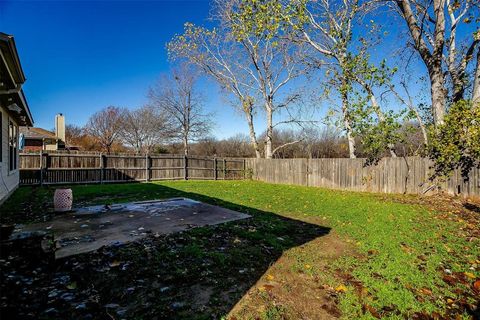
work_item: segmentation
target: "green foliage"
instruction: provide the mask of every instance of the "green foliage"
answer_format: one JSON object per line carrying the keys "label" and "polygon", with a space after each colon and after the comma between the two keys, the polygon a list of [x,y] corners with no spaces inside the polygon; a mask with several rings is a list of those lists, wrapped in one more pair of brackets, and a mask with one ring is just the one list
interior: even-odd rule
{"label": "green foliage", "polygon": [[434,177],[447,177],[456,169],[460,169],[464,179],[468,180],[468,174],[473,167],[480,168],[480,107],[474,108],[471,102],[465,101],[461,101],[451,106],[451,107],[445,118],[444,123],[436,128],[431,128],[430,135],[429,156],[435,163],[435,173]]}
{"label": "green foliage", "polygon": [[257,39],[271,40],[275,38],[282,26],[282,12],[283,10],[282,5],[279,1],[265,0],[243,0],[238,8],[231,8],[231,22],[230,20],[233,36],[240,42],[247,38],[253,37]]}
{"label": "green foliage", "polygon": [[188,22],[184,24],[184,33],[180,35],[175,35],[171,41],[166,46],[169,59],[174,60],[184,58],[194,63],[203,64],[205,59],[209,58],[204,52],[207,45],[217,39],[217,33],[216,29],[209,30],[203,27],[198,26]]}
{"label": "green foliage", "polygon": [[[457,219],[442,219],[439,215],[420,206],[399,203],[394,197],[287,185],[277,185],[251,181],[168,181],[170,182],[97,185],[72,185],[75,202],[87,205],[175,197],[188,197],[248,213],[253,217],[244,222],[221,225],[216,228],[197,228],[181,234],[169,236],[170,242],[152,252],[154,258],[148,258],[142,244],[129,250],[121,260],[131,259],[135,266],[139,266],[140,275],[146,278],[146,273],[158,278],[158,274],[174,275],[179,284],[198,279],[205,260],[216,262],[222,260],[225,264],[212,263],[209,267],[216,283],[220,279],[233,279],[223,287],[218,283],[219,292],[224,292],[245,282],[245,277],[235,279],[233,271],[246,266],[257,268],[268,259],[261,249],[278,250],[269,243],[277,242],[284,251],[283,260],[294,266],[300,260],[300,265],[291,272],[301,272],[301,278],[311,279],[312,286],[318,290],[319,285],[327,283],[335,288],[339,284],[338,273],[349,273],[352,277],[351,284],[347,284],[348,291],[337,295],[343,316],[349,319],[368,318],[368,314],[362,313],[362,306],[367,304],[378,310],[394,309],[393,313],[386,313],[381,316],[402,319],[414,317],[414,313],[419,311],[445,313],[451,306],[446,304],[447,298],[462,301],[462,284],[447,285],[443,279],[445,275],[443,268],[448,268],[454,273],[473,272],[479,277],[479,272],[468,269],[480,255],[480,244],[478,238],[468,242],[462,235],[468,223]],[[338,236],[356,250],[354,255],[348,250],[343,257],[332,262],[331,267],[315,269],[322,263],[318,246],[306,244],[296,248],[290,247],[299,226],[280,220],[279,216],[324,225],[332,228],[332,237]],[[0,209],[2,218],[8,207],[17,211],[17,220],[22,214],[21,210],[28,205],[52,201],[54,189],[22,187]],[[212,242],[217,240],[218,246],[225,246],[224,235],[232,239],[238,237],[241,241],[237,248],[219,252]],[[120,278],[112,273],[93,273],[108,287]],[[354,283],[360,283],[368,290],[366,295],[360,296],[353,287]],[[265,310],[269,315],[274,316],[287,310]],[[301,271],[306,264],[314,266],[309,274]],[[432,291],[431,296],[418,293],[422,287]],[[165,305],[165,300],[159,300],[155,306],[160,309]],[[414,197],[400,197],[404,201],[413,201]],[[166,299],[166,294],[153,297]],[[178,246],[177,240],[183,243],[188,245]],[[112,277],[102,280],[107,274]],[[469,303],[476,302],[470,297]]]}
{"label": "green foliage", "polygon": [[376,163],[381,159],[385,152],[387,150],[396,143],[403,142],[403,137],[401,131],[402,123],[404,118],[405,112],[396,113],[393,111],[389,111],[384,115],[385,117],[383,121],[379,121],[370,114],[357,121],[357,125],[356,128],[362,140],[363,151],[367,156],[367,164]]}
{"label": "green foliage", "polygon": [[370,56],[365,49],[367,42],[362,43],[362,48],[358,54],[348,53],[345,58],[343,66],[343,74],[348,80],[349,85],[343,88],[349,97],[349,110],[354,131],[354,135],[360,137],[362,142],[363,152],[367,158],[367,164],[375,164],[384,156],[385,152],[393,147],[397,143],[402,142],[403,138],[400,130],[403,122],[413,117],[404,108],[397,112],[391,110],[387,111],[383,111],[377,101],[372,90],[382,88],[388,90],[392,78],[397,71],[397,68],[389,68],[385,60],[373,65],[370,61]]}

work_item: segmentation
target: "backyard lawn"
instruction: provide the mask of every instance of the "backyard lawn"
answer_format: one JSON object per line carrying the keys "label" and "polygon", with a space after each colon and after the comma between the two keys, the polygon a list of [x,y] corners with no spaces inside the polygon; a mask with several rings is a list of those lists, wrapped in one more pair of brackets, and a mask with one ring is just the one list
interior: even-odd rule
{"label": "backyard lawn", "polygon": [[[51,262],[20,255],[0,258],[0,296],[1,314],[25,318],[158,319],[291,319],[367,318],[468,319],[479,317],[480,285],[480,211],[477,204],[439,197],[422,199],[415,196],[390,196],[244,181],[174,181],[172,182],[104,185],[72,186],[75,206],[179,197],[186,197],[250,214],[251,218],[214,226],[198,228],[166,236],[152,235],[139,242],[111,247],[105,247],[97,251]],[[51,219],[53,187],[21,187],[0,209],[1,223],[28,223]]]}

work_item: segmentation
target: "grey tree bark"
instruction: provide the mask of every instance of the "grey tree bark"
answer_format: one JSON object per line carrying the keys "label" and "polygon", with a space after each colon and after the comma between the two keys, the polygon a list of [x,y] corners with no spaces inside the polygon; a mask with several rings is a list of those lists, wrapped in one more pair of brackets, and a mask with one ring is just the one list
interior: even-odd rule
{"label": "grey tree bark", "polygon": [[342,108],[344,127],[345,128],[348,142],[349,150],[349,157],[353,159],[354,158],[356,158],[356,144],[355,139],[353,135],[353,129],[351,123],[350,115],[349,110],[349,106],[348,97],[346,93],[342,93]]}
{"label": "grey tree bark", "polygon": [[476,69],[475,71],[473,89],[472,100],[474,108],[480,108],[480,48],[477,53],[476,65]]}
{"label": "grey tree bark", "polygon": [[271,101],[268,99],[265,105],[266,111],[267,128],[266,128],[265,149],[265,158],[270,159],[273,157],[272,149],[273,131],[273,107]]}
{"label": "grey tree bark", "polygon": [[444,120],[446,105],[447,92],[445,88],[445,77],[442,68],[443,53],[445,42],[445,11],[444,13],[445,0],[433,0],[433,9],[435,17],[435,21],[433,34],[433,38],[431,41],[432,51],[430,51],[424,39],[424,31],[419,25],[412,8],[410,0],[397,0],[395,1],[403,16],[413,40],[414,45],[420,56],[427,68],[430,80],[431,92],[432,112],[435,126],[443,124]]}

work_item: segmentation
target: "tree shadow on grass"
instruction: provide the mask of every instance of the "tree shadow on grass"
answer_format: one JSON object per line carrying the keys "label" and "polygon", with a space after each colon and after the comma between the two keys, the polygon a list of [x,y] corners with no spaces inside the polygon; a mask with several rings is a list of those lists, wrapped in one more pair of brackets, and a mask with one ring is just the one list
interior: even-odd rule
{"label": "tree shadow on grass", "polygon": [[[215,198],[154,184],[144,184],[144,190],[149,198],[186,197],[250,214],[251,218],[213,226],[203,227],[164,236],[151,236],[141,241],[116,247],[105,247],[95,252],[58,260],[53,265],[40,262],[36,265],[20,263],[25,257],[20,257],[6,268],[3,264],[1,287],[4,297],[1,313],[7,318],[33,318],[148,319],[215,319],[227,314],[246,293],[265,273],[270,266],[286,251],[329,233],[329,228],[311,224],[283,217],[279,215]],[[138,197],[143,197],[142,187],[138,187]],[[8,279],[13,270],[15,274],[15,280]],[[30,282],[32,269],[37,273]]]}

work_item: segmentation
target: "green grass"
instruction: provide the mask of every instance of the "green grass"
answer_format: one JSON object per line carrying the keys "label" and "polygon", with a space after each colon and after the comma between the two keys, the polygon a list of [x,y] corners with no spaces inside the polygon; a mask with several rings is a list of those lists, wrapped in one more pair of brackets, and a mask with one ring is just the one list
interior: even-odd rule
{"label": "green grass", "polygon": [[[392,309],[396,312],[385,313],[388,317],[401,319],[412,316],[416,312],[444,314],[447,310],[447,298],[454,300],[461,299],[461,292],[470,290],[467,283],[449,286],[442,279],[444,270],[449,269],[453,272],[468,272],[479,278],[478,269],[471,268],[480,257],[480,243],[478,239],[469,242],[459,235],[463,223],[441,219],[438,214],[419,205],[404,204],[397,202],[392,198],[362,193],[344,192],[296,186],[277,185],[248,181],[180,181],[159,183],[73,186],[74,203],[84,205],[164,198],[181,195],[247,212],[260,221],[269,222],[272,218],[258,212],[266,212],[292,219],[308,221],[312,218],[322,221],[322,225],[329,227],[354,249],[354,253],[340,258],[326,268],[316,268],[319,263],[314,251],[292,254],[298,266],[291,269],[295,272],[307,264],[313,267],[307,274],[311,278],[320,277],[333,288],[344,282],[348,290],[340,295],[340,308],[345,318],[372,318],[371,314],[361,307],[367,305],[379,311]],[[0,219],[4,222],[14,221],[25,222],[45,219],[54,188],[36,188],[22,187],[2,206]],[[269,246],[281,249],[289,245],[280,240],[278,235],[288,231],[288,226],[277,220],[276,224],[266,225],[261,234],[243,229],[238,230],[238,236],[253,241],[262,237]],[[205,252],[203,247],[193,243],[186,246],[183,252],[189,256],[202,257],[206,255],[221,265],[228,260],[221,252]],[[262,318],[269,319],[281,319],[282,306],[269,307]],[[361,284],[365,294],[360,294],[352,281],[342,280],[345,273]],[[32,206],[25,212],[18,209],[28,202]],[[208,229],[203,228],[196,231],[200,237]],[[238,255],[239,259],[246,259],[241,253],[231,252]],[[470,296],[468,303],[475,303]],[[455,293],[456,288],[462,289]]]}

